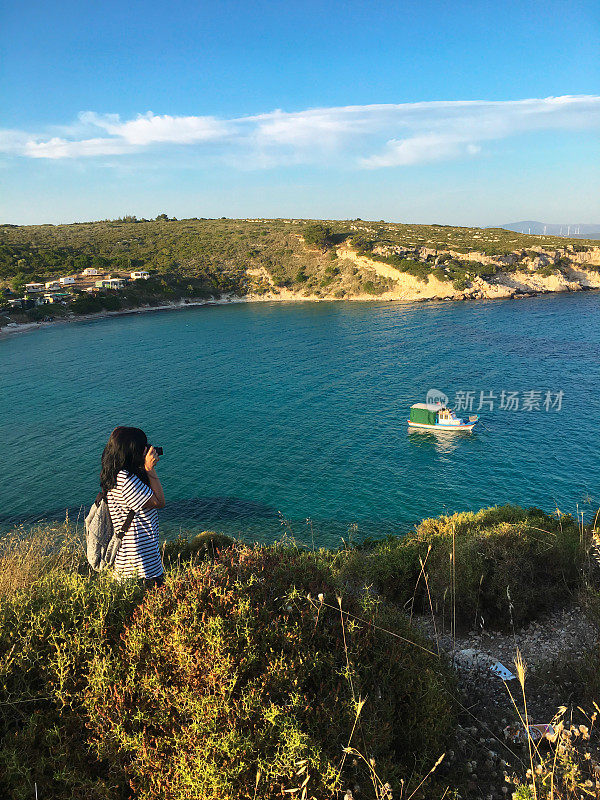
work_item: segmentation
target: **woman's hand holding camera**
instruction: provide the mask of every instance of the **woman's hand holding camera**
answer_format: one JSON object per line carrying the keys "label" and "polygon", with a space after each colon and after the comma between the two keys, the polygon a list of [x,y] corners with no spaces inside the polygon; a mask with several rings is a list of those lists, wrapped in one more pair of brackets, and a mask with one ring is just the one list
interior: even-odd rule
{"label": "woman's hand holding camera", "polygon": [[159,457],[156,450],[153,446],[149,446],[147,450],[145,455],[144,466],[147,473],[155,473],[155,467],[159,460]]}

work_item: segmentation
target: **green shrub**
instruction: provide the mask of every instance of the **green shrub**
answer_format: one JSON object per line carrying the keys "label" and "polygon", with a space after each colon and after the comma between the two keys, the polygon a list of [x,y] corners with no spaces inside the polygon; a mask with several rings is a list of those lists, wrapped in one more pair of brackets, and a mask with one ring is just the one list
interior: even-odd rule
{"label": "green shrub", "polygon": [[278,264],[270,265],[270,270],[273,281],[275,285],[282,288],[287,287],[291,285],[291,279],[287,275],[284,270],[282,266]]}
{"label": "green shrub", "polygon": [[385,283],[377,279],[375,280],[364,280],[362,283],[362,290],[366,293],[374,295],[381,295],[386,291],[387,287]]}
{"label": "green shrub", "polygon": [[360,591],[366,588],[372,588],[388,601],[395,604],[404,605],[413,597],[420,571],[419,556],[426,557],[427,546],[403,536],[401,537],[390,537],[369,547],[344,549],[333,553],[322,551],[324,557],[329,559],[342,591]]}
{"label": "green shrub", "polygon": [[101,296],[101,301],[103,308],[109,311],[113,311],[120,310],[123,305],[121,297],[116,292],[112,292]]}
{"label": "green shrub", "polygon": [[[437,608],[449,610],[454,595],[457,618],[464,624],[474,624],[477,620],[488,626],[508,627],[512,622],[521,625],[558,604],[566,593],[577,590],[580,581],[583,553],[578,526],[570,516],[552,517],[535,508],[525,509],[507,505],[483,510],[423,520],[409,539],[419,541],[432,547],[427,562],[430,589]],[[454,569],[451,561],[454,547]]]}
{"label": "green shrub", "polygon": [[[416,635],[403,616],[367,594],[346,596],[341,600],[346,617],[342,628],[332,571],[323,559],[291,549],[238,547],[220,552],[212,564],[206,561],[167,581],[164,590],[149,593],[123,637],[121,651],[98,661],[87,703],[99,754],[126,770],[139,800],[162,797],[214,799],[301,796],[303,783],[309,797],[329,797],[353,783],[370,784],[369,771],[362,760],[343,755],[343,747],[354,746],[375,760],[377,772],[396,787],[406,777],[425,773],[441,753],[451,722],[450,677],[437,657],[406,641],[376,629],[375,624],[415,642]],[[366,701],[355,726],[358,704],[361,697]]]}
{"label": "green shrub", "polygon": [[304,242],[310,247],[315,247],[323,251],[327,249],[331,246],[332,242],[331,238],[332,232],[330,227],[322,224],[313,224],[305,227],[303,231]]}
{"label": "green shrub", "polygon": [[167,542],[162,546],[163,560],[166,566],[192,559],[197,561],[206,557],[214,558],[221,549],[231,546],[235,541],[229,537],[212,531],[204,531],[194,537],[191,541],[184,537],[180,537],[175,540]]}
{"label": "green shrub", "polygon": [[469,287],[470,283],[468,279],[464,277],[456,277],[452,282],[453,288],[458,291],[463,291]]}
{"label": "green shrub", "polygon": [[0,795],[18,800],[34,798],[36,783],[39,796],[62,800],[95,798],[109,800],[126,796],[126,782],[119,768],[93,758],[87,746],[87,716],[82,703],[90,663],[117,643],[124,623],[141,596],[141,590],[131,582],[120,584],[109,576],[97,578],[50,568],[48,572],[24,587],[0,596]]}
{"label": "green shrub", "polygon": [[82,314],[97,313],[103,310],[104,307],[101,298],[97,295],[81,294],[70,303],[70,309],[77,314]]}
{"label": "green shrub", "polygon": [[537,273],[543,277],[549,277],[555,275],[557,271],[555,265],[550,263],[540,267],[537,269]]}
{"label": "green shrub", "polygon": [[401,259],[397,265],[397,268],[406,273],[409,274],[423,282],[427,282],[430,271],[429,263],[418,261],[411,259]]}
{"label": "green shrub", "polygon": [[13,594],[21,590],[27,589],[51,573],[60,572],[77,572],[83,567],[83,554],[80,541],[68,523],[57,523],[36,526],[28,530],[17,528],[0,536],[0,602],[8,600]]}
{"label": "green shrub", "polygon": [[[429,599],[419,560],[424,562],[431,599],[436,613],[451,615],[455,604],[456,620],[464,626],[481,625],[504,628],[512,624],[521,625],[564,601],[565,594],[577,592],[580,585],[584,552],[577,523],[569,516],[553,517],[533,508],[527,510],[508,505],[424,520],[407,536],[390,537],[367,548],[343,550],[322,556],[329,559],[340,587],[356,590],[370,586],[388,601],[420,612],[429,610]],[[454,575],[451,569],[454,531]]]}

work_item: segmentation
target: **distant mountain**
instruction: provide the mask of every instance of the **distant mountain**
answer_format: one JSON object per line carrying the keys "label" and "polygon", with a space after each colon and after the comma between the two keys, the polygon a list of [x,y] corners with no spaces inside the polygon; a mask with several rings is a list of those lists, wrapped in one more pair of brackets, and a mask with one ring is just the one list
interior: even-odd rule
{"label": "distant mountain", "polygon": [[562,236],[572,238],[600,238],[600,224],[582,224],[576,223],[566,224],[551,224],[528,220],[499,225],[500,228],[520,233],[536,235],[543,235]]}

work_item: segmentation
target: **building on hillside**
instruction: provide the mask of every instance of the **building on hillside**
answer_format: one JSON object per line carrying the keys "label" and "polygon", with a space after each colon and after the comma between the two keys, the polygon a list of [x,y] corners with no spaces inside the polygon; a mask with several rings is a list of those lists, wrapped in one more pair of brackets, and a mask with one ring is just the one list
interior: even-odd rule
{"label": "building on hillside", "polygon": [[127,282],[126,278],[113,277],[109,277],[105,282],[108,288],[115,289],[121,289],[125,287]]}
{"label": "building on hillside", "polygon": [[99,274],[98,270],[97,269],[92,267],[87,267],[89,268],[84,269],[82,273],[83,276],[95,276]]}
{"label": "building on hillside", "polygon": [[117,289],[121,289],[125,287],[126,283],[126,279],[122,278],[114,277],[110,277],[108,278],[95,281],[95,288]]}
{"label": "building on hillside", "polygon": [[30,297],[24,296],[26,297],[12,299],[8,301],[10,307],[12,308],[25,310],[33,308],[36,304],[34,299]]}
{"label": "building on hillside", "polygon": [[43,291],[45,287],[43,283],[29,283],[24,286],[27,293],[33,293]]}
{"label": "building on hillside", "polygon": [[51,280],[51,281],[45,283],[45,289],[47,290],[51,290],[60,289],[61,285],[59,281],[55,280]]}
{"label": "building on hillside", "polygon": [[75,276],[62,276],[64,277],[60,277],[59,281],[61,285],[70,285],[75,283]]}
{"label": "building on hillside", "polygon": [[142,279],[147,280],[150,276],[148,271],[143,270],[139,270],[137,271],[133,271],[129,274],[132,280],[137,280]]}

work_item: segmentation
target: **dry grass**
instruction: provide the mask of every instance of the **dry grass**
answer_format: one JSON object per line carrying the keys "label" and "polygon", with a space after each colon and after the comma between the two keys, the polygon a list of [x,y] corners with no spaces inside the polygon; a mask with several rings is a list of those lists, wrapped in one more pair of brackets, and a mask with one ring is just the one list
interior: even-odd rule
{"label": "dry grass", "polygon": [[43,576],[54,570],[78,571],[84,563],[84,555],[81,532],[66,522],[62,523],[40,525],[31,529],[17,528],[0,538],[0,597],[11,597],[15,592],[35,586]]}

